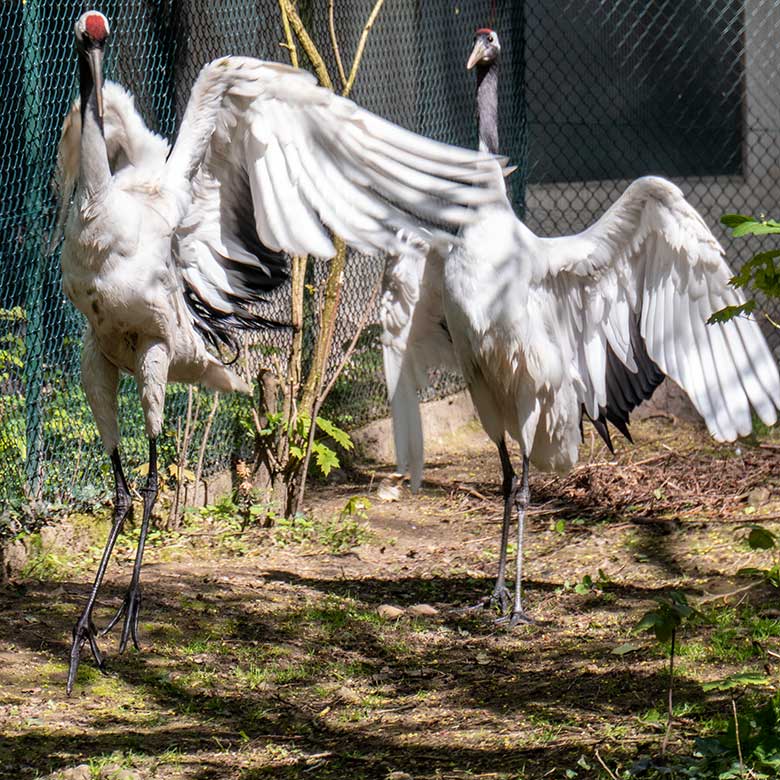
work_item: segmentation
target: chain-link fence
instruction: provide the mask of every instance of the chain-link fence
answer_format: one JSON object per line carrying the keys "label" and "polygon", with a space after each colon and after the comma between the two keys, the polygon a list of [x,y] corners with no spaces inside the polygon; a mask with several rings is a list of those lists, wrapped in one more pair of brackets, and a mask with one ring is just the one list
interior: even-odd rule
{"label": "chain-link fence", "polygon": [[[580,229],[597,217],[635,176],[655,172],[677,180],[713,229],[722,213],[732,211],[779,213],[777,182],[780,95],[777,46],[780,0],[658,0],[650,4],[639,0],[386,0],[371,33],[352,98],[397,123],[442,140],[472,147],[476,142],[473,75],[464,68],[476,26],[492,25],[502,39],[500,146],[521,167],[511,180],[514,203],[534,231],[561,235]],[[61,292],[58,254],[45,256],[54,210],[50,187],[60,122],[77,88],[72,25],[86,5],[42,0],[10,0],[0,5],[0,143],[0,503],[29,493],[52,501],[76,493],[87,499],[104,490],[106,462],[77,376],[82,322]],[[108,0],[98,6],[113,23],[106,74],[131,90],[148,125],[166,135],[173,135],[200,66],[227,52],[287,62],[276,0]],[[163,462],[173,462],[185,410],[191,399],[190,462],[197,461],[208,420],[211,434],[203,452],[204,474],[223,468],[251,447],[248,398],[222,398],[211,416],[212,395],[175,386],[169,388]],[[323,413],[350,428],[387,413],[375,312]],[[384,263],[351,255],[330,366],[334,370],[370,302]],[[142,418],[131,379],[121,385],[120,416],[127,463],[146,460]],[[340,48],[349,59],[375,0],[334,0]],[[298,0],[298,10],[334,74],[336,67],[327,27],[328,0]],[[247,343],[245,369],[251,376],[265,363],[284,360],[288,334],[281,331]],[[280,320],[289,317],[288,289],[282,288],[268,305]],[[439,375],[431,395],[442,395],[459,387],[457,377]],[[734,245],[720,234],[735,264],[751,254],[750,244]],[[311,270],[311,285],[317,289],[327,269],[319,262]]]}

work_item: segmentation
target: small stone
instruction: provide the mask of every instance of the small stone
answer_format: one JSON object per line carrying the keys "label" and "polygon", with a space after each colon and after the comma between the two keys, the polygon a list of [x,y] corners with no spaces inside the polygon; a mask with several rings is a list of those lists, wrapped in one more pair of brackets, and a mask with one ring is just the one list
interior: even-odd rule
{"label": "small stone", "polygon": [[764,487],[757,487],[748,493],[747,501],[750,506],[758,508],[767,503],[771,495],[770,490]]}
{"label": "small stone", "polygon": [[382,604],[377,609],[378,614],[385,619],[392,620],[400,618],[404,613],[404,609],[388,604]]}
{"label": "small stone", "polygon": [[422,603],[410,606],[407,611],[411,615],[419,617],[431,617],[438,614],[438,610],[429,604]]}
{"label": "small stone", "polygon": [[386,775],[386,780],[414,780],[411,774],[401,771],[392,771]]}
{"label": "small stone", "polygon": [[381,501],[388,502],[400,501],[401,491],[400,486],[387,479],[383,479],[379,484],[377,488],[377,496]]}
{"label": "small stone", "polygon": [[50,776],[54,780],[91,780],[92,775],[89,765],[84,764],[73,767],[65,768]]}
{"label": "small stone", "polygon": [[100,775],[101,780],[141,780],[141,776],[139,772],[125,768],[122,768],[115,765],[111,765],[102,768]]}

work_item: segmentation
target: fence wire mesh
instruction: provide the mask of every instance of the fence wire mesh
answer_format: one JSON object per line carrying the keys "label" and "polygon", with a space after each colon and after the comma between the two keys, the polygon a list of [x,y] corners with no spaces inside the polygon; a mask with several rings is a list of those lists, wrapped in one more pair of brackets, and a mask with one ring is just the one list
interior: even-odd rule
{"label": "fence wire mesh", "polygon": [[[713,229],[724,211],[778,214],[778,136],[780,125],[777,40],[779,0],[657,0],[576,0],[386,0],[371,32],[352,97],[362,105],[402,125],[446,142],[475,146],[473,75],[464,69],[475,27],[491,24],[502,39],[500,145],[520,168],[511,180],[514,205],[536,232],[556,235],[581,229],[598,216],[634,177],[653,172],[676,180]],[[50,188],[60,124],[77,88],[72,26],[83,4],[30,0],[0,4],[0,141],[0,461],[0,507],[28,495],[54,502],[74,495],[88,501],[105,491],[107,465],[77,376],[83,320],[61,294],[58,253],[46,254],[55,209]],[[201,65],[228,52],[287,62],[277,0],[105,0],[99,7],[111,20],[113,34],[107,59],[107,76],[127,86],[150,127],[171,138]],[[348,428],[387,414],[374,294],[384,262],[350,255],[329,371],[337,366],[368,309],[368,325],[322,413]],[[219,470],[251,450],[250,399],[214,396],[173,385],[168,391],[162,461],[173,464],[188,402],[192,404],[189,463],[202,462],[204,475]],[[141,412],[131,379],[121,384],[120,416],[126,462],[137,464],[147,459]],[[335,0],[335,18],[341,51],[349,61],[375,0]],[[251,379],[263,365],[283,360],[290,337],[283,331],[246,341],[244,369]],[[335,77],[335,58],[328,31],[327,0],[298,0],[299,11]],[[426,397],[440,397],[461,387],[458,377],[439,373]],[[288,290],[282,288],[268,305],[278,319],[289,318]],[[735,265],[754,251],[749,242],[737,245],[719,233]],[[320,262],[312,265],[310,283],[319,289],[327,268]]]}

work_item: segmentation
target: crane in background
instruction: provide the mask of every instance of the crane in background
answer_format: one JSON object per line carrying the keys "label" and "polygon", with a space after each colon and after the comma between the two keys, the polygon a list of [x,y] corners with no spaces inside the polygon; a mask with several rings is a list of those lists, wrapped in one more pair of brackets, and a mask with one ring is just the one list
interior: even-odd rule
{"label": "crane in background", "polygon": [[[517,218],[506,195],[498,202],[476,206],[477,218],[464,226],[447,253],[435,246],[427,258],[409,249],[390,265],[382,307],[384,360],[392,407],[399,468],[410,468],[412,489],[419,487],[424,463],[417,391],[428,367],[456,358],[485,431],[497,446],[502,469],[504,505],[498,575],[489,603],[498,606],[511,626],[529,620],[521,605],[523,522],[530,499],[528,480],[529,466],[565,473],[577,462],[583,418],[588,416],[611,450],[610,423],[629,439],[628,416],[668,376],[685,391],[717,441],[728,442],[752,432],[751,408],[767,426],[775,423],[780,405],[780,380],[777,365],[756,322],[743,317],[712,325],[706,323],[714,311],[743,302],[740,293],[728,284],[732,275],[722,249],[704,221],[674,184],[656,176],[635,180],[597,222],[577,235],[552,238],[538,237]],[[479,149],[495,154],[498,149],[498,67],[501,47],[495,30],[479,29],[466,67],[476,70]],[[518,516],[514,596],[506,588],[507,548],[513,507]],[[518,480],[505,443],[507,434],[520,444],[523,468]],[[502,179],[500,167],[493,165],[496,188]]]}

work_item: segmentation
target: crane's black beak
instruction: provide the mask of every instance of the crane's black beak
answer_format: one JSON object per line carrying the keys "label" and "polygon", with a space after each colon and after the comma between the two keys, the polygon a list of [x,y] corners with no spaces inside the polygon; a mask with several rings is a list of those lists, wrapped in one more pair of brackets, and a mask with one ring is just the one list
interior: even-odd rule
{"label": "crane's black beak", "polygon": [[487,48],[482,38],[478,38],[475,43],[474,47],[468,59],[466,66],[469,71],[471,69],[475,66],[486,56]]}
{"label": "crane's black beak", "polygon": [[88,61],[94,83],[98,115],[102,121],[103,118],[103,96],[102,92],[103,86],[103,52],[102,48],[96,47],[92,47],[87,52]]}

